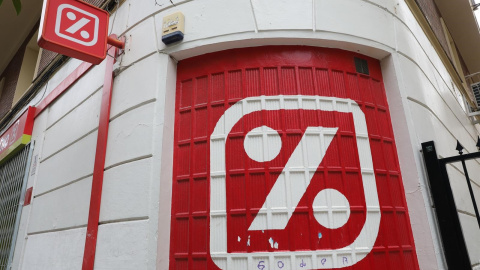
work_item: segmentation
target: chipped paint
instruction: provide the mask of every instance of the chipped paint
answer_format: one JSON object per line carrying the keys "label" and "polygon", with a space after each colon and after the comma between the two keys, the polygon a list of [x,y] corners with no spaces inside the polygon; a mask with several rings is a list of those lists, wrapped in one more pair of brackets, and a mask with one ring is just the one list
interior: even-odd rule
{"label": "chipped paint", "polygon": [[271,236],[269,240],[269,241],[271,248],[279,249],[278,248],[278,242],[275,242]]}

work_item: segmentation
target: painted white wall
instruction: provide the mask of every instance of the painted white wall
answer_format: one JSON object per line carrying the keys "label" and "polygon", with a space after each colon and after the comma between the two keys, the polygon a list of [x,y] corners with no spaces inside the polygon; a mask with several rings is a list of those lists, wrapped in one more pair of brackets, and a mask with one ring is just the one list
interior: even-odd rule
{"label": "painted white wall", "polygon": [[[158,223],[159,177],[160,156],[162,144],[162,136],[152,134],[161,134],[164,103],[166,67],[171,61],[166,55],[152,54],[140,62],[115,76],[112,100],[110,127],[107,150],[97,250],[96,267],[100,269],[150,269],[155,268]],[[28,186],[34,186],[34,203],[24,208],[15,260],[16,269],[80,269],[82,260],[89,206],[100,102],[105,65],[103,64],[92,69],[70,89],[36,119],[33,137],[36,143],[34,155],[38,157],[38,162],[30,177]],[[50,80],[45,93],[51,92],[80,62],[72,60]]]}
{"label": "painted white wall", "polygon": [[[445,269],[420,148],[422,142],[435,140],[438,153],[443,156],[452,156],[457,138],[470,151],[474,151],[476,137],[480,129],[471,124],[456,98],[452,80],[435,51],[405,3],[400,0],[300,0],[296,1],[254,0],[226,1],[222,0],[178,1],[161,0],[144,2],[127,0],[110,19],[111,32],[127,38],[125,53],[117,60],[111,114],[96,261],[96,269],[167,269],[169,261],[171,193],[176,66],[175,61],[206,53],[233,48],[268,45],[303,45],[340,48],[361,53],[381,60],[383,72],[419,263],[422,269]],[[101,90],[105,66],[104,62],[91,70],[58,100],[36,119],[33,135],[35,142],[34,156],[38,156],[38,163],[27,184],[34,187],[33,203],[23,210],[13,269],[80,269],[86,228],[97,133]],[[472,210],[466,199],[463,175],[451,165],[453,189],[471,253],[472,264],[480,262],[478,233],[473,233]],[[177,11],[183,12],[186,19],[185,41],[166,47],[161,41],[162,17]],[[72,59],[50,79],[46,88],[31,103],[36,104],[79,65],[80,61]],[[480,163],[469,162],[476,191],[480,197]]]}

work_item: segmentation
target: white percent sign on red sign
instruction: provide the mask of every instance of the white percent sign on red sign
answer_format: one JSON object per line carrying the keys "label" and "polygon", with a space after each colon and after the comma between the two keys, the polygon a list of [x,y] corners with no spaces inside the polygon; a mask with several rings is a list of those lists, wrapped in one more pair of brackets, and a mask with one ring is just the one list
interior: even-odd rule
{"label": "white percent sign on red sign", "polygon": [[99,22],[99,18],[95,15],[72,5],[67,4],[63,4],[58,7],[55,28],[55,33],[59,36],[66,39],[85,46],[92,46],[96,44],[98,39]]}
{"label": "white percent sign on red sign", "polygon": [[[288,268],[314,269],[341,268],[353,265],[365,258],[373,248],[379,230],[381,215],[365,116],[356,102],[350,99],[316,96],[282,96],[261,96],[245,98],[226,110],[217,123],[210,139],[210,253],[213,261],[221,269],[226,269],[233,259],[244,258],[259,269],[268,268],[268,261],[263,258],[289,258],[290,264]],[[311,110],[352,114],[355,128],[355,134],[359,155],[362,183],[366,206],[366,220],[360,232],[352,243],[341,248],[324,250],[262,252],[228,252],[227,248],[226,177],[226,143],[229,134],[237,122],[247,115],[256,112],[277,110]],[[312,126],[307,128],[299,143],[295,149],[248,230],[252,231],[265,230],[284,230],[312,178],[311,172],[317,169],[338,129],[318,126]],[[315,216],[318,222],[328,228],[339,228],[345,224],[350,212],[347,198],[336,189],[324,189],[318,193],[312,205],[313,211],[320,208],[327,211],[340,210],[345,212],[345,219],[335,220]],[[250,131],[250,135],[259,135],[269,139],[261,154],[257,154],[248,141],[249,133],[244,143],[245,151],[250,158],[258,162],[272,160],[281,150],[281,141],[275,135],[276,131],[266,126],[261,126]],[[268,217],[277,209],[287,209],[287,218],[274,222]],[[305,185],[292,184],[299,176],[304,178]],[[280,268],[285,267],[285,261],[275,260]],[[290,197],[283,191],[284,187],[290,187]],[[276,244],[272,239],[272,247]],[[295,177],[292,171],[297,172]]]}
{"label": "white percent sign on red sign", "polygon": [[39,46],[45,49],[92,63],[97,64],[101,63],[106,56],[107,35],[109,16],[108,12],[104,10],[91,5],[83,1],[71,0],[44,0],[42,15],[40,24],[38,42]]}

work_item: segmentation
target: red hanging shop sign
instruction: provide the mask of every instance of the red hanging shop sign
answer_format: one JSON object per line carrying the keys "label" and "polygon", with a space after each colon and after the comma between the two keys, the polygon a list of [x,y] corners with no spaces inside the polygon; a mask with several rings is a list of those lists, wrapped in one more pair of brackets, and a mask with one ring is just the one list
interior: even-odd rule
{"label": "red hanging shop sign", "polygon": [[178,71],[174,177],[172,211],[171,269],[336,269],[340,268],[359,269],[418,269],[395,149],[393,136],[378,61],[369,60],[371,76],[356,74],[353,54],[337,50],[270,47],[265,48],[236,50],[199,57],[179,63]]}
{"label": "red hanging shop sign", "polygon": [[44,0],[43,8],[39,32],[38,43],[40,47],[88,62],[96,64],[101,63],[106,56],[107,37],[109,14],[105,11],[82,1],[70,0]]}
{"label": "red hanging shop sign", "polygon": [[30,142],[33,128],[34,118],[34,114],[35,108],[29,107],[26,112],[10,125],[8,129],[0,136],[0,165],[6,161]]}

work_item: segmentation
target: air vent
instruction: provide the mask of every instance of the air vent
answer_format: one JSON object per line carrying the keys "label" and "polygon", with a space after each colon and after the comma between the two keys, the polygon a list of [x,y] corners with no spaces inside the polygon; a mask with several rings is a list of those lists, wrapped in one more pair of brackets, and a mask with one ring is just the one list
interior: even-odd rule
{"label": "air vent", "polygon": [[478,107],[480,107],[480,82],[478,83],[476,83],[471,85],[476,102]]}
{"label": "air vent", "polygon": [[368,63],[367,62],[365,59],[362,59],[355,57],[354,58],[356,70],[359,73],[369,75]]}

